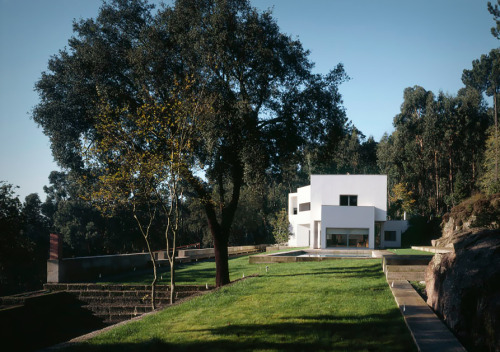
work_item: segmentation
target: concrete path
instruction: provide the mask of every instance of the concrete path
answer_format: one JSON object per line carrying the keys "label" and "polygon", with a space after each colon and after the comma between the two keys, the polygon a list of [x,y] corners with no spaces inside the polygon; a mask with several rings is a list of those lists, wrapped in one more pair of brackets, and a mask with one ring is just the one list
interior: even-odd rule
{"label": "concrete path", "polygon": [[389,285],[397,303],[402,313],[406,323],[420,352],[466,352],[465,349],[445,325],[435,314],[415,290],[408,281],[404,280],[394,281],[388,280]]}

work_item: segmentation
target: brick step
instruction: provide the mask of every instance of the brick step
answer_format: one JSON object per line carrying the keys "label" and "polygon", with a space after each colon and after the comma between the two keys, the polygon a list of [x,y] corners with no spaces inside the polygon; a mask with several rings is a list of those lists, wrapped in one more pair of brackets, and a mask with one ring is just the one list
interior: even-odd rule
{"label": "brick step", "polygon": [[[90,305],[99,305],[120,304],[126,306],[128,306],[150,302],[150,296],[138,297],[98,297],[90,296],[80,297],[76,296],[79,300],[85,302]],[[171,301],[169,296],[167,297],[156,297],[155,301],[159,304],[167,304]],[[179,299],[191,296],[196,293],[181,292],[177,292],[175,296],[176,299]]]}
{"label": "brick step", "polygon": [[[126,291],[151,291],[151,285],[130,285],[108,284],[68,284],[64,283],[60,284],[49,283],[44,285],[45,290],[58,291]],[[205,285],[176,285],[176,291],[204,291],[207,289]],[[170,285],[156,285],[156,291],[158,292],[169,291]],[[208,285],[209,289],[213,289],[215,287],[212,285]]]}
{"label": "brick step", "polygon": [[[151,301],[149,297],[144,299],[134,298],[126,298],[116,299],[108,297],[102,298],[84,297],[86,298],[78,298],[82,301],[91,306],[108,305],[113,304],[125,306],[132,306],[136,305],[147,304]],[[158,304],[168,304],[170,301],[170,299],[165,297],[163,298],[156,298],[155,301]]]}
{"label": "brick step", "polygon": [[0,306],[8,306],[23,305],[25,301],[25,299],[21,297],[17,297],[7,296],[6,297],[2,297],[0,300]]}
{"label": "brick step", "polygon": [[386,268],[386,272],[425,272],[427,265],[387,265]]}
{"label": "brick step", "polygon": [[[139,291],[140,290],[122,291],[110,291],[92,290],[87,291],[67,291],[80,297],[145,297],[151,295],[151,290],[146,290],[148,291],[143,290]],[[169,297],[170,293],[169,291],[156,291],[156,297]]]}
{"label": "brick step", "polygon": [[123,306],[116,305],[110,306],[106,305],[102,306],[98,306],[88,305],[82,307],[93,312],[95,315],[103,317],[112,314],[141,314],[152,311],[151,305],[147,305],[141,304],[143,305]]}
{"label": "brick step", "polygon": [[386,275],[386,279],[389,280],[399,280],[418,281],[424,281],[425,279],[425,273],[423,272],[387,272]]}

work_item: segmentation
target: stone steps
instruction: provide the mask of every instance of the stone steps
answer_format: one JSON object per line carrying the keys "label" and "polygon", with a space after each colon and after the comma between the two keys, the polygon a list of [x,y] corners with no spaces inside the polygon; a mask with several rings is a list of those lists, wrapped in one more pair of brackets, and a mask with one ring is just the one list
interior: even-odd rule
{"label": "stone steps", "polygon": [[425,279],[425,272],[392,272],[388,271],[386,274],[386,279],[390,281],[391,280],[398,280],[417,281],[424,281]]}
{"label": "stone steps", "polygon": [[431,255],[427,256],[423,255],[411,256],[385,255],[383,258],[383,270],[388,281],[400,280],[415,281],[425,281],[425,271],[432,257]]}
{"label": "stone steps", "polygon": [[425,272],[427,265],[387,265],[386,267],[386,271],[395,272]]}
{"label": "stone steps", "polygon": [[[89,310],[95,316],[100,318],[106,324],[111,324],[130,319],[136,316],[152,311],[151,302],[151,287],[147,285],[128,285],[106,284],[45,284],[44,289],[51,291],[63,291],[69,293],[82,303],[82,308]],[[206,286],[184,285],[176,286],[175,299],[182,299],[199,293],[208,291]],[[166,306],[170,303],[170,290],[168,285],[160,285],[156,287],[156,293],[155,303],[158,308]],[[214,288],[209,285],[208,290]]]}
{"label": "stone steps", "polygon": [[16,306],[24,305],[26,301],[31,299],[35,299],[38,297],[43,296],[49,293],[49,291],[45,290],[38,290],[40,291],[35,291],[9,296],[0,297],[0,309],[3,309],[11,307]]}

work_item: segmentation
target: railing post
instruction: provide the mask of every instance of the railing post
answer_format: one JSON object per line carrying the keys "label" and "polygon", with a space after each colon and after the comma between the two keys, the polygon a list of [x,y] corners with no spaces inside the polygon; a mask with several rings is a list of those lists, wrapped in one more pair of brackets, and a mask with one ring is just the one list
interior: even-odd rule
{"label": "railing post", "polygon": [[62,236],[59,234],[55,234],[51,233],[50,236],[49,254],[49,258],[47,261],[47,283],[59,283],[61,274],[60,262],[62,259]]}

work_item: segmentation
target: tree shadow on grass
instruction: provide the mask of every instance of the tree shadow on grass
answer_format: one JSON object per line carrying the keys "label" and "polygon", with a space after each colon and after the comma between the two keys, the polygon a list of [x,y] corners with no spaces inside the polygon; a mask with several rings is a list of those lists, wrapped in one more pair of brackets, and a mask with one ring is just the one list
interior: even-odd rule
{"label": "tree shadow on grass", "polygon": [[350,278],[355,277],[366,277],[370,278],[383,277],[382,266],[378,263],[365,266],[355,267],[332,267],[313,269],[309,271],[300,272],[292,273],[278,273],[274,274],[274,273],[269,274],[269,276],[281,277],[306,276],[334,275]]}
{"label": "tree shadow on grass", "polygon": [[195,339],[182,343],[168,343],[158,339],[153,339],[146,342],[131,344],[80,345],[71,347],[70,351],[168,351],[249,351],[262,349],[284,351],[416,351],[415,346],[408,331],[405,326],[397,309],[393,309],[386,314],[374,314],[362,316],[336,316],[332,315],[306,316],[283,318],[284,322],[268,324],[228,324],[227,326],[200,330],[191,330],[192,334],[199,331],[211,333],[213,339],[200,341]]}
{"label": "tree shadow on grass", "polygon": [[[103,278],[100,282],[125,283],[137,283],[149,285],[153,281],[152,269],[146,269],[144,270],[112,276],[112,277]],[[187,272],[185,267],[176,267],[176,283],[189,283],[193,277],[196,277],[198,281],[203,279],[209,283],[215,280],[215,268],[191,269]],[[160,280],[160,283],[169,283],[170,277],[170,268],[165,266],[166,267],[161,267],[156,271],[159,279],[163,274],[163,280]]]}

